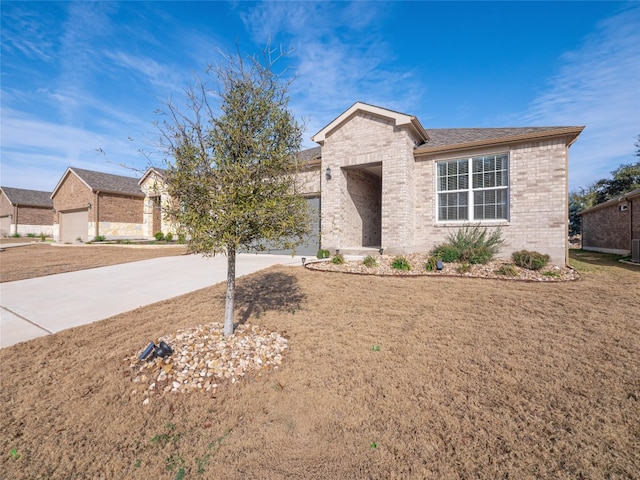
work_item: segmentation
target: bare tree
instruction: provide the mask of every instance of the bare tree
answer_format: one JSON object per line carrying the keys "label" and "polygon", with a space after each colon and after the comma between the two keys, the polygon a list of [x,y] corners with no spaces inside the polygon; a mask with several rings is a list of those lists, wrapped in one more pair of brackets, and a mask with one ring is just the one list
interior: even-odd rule
{"label": "bare tree", "polygon": [[[294,249],[309,233],[309,214],[306,201],[300,194],[297,180],[298,162],[296,154],[300,149],[302,129],[287,106],[290,81],[284,81],[281,74],[274,73],[273,68],[280,55],[273,61],[272,51],[266,50],[262,58],[227,55],[223,66],[206,70],[207,76],[215,78],[216,90],[210,89],[200,77],[187,91],[186,105],[181,109],[170,101],[165,104],[165,120],[157,124],[160,131],[163,150],[171,157],[166,176],[169,194],[174,199],[168,213],[178,225],[193,251],[207,255],[227,254],[227,282],[224,335],[233,335],[234,329],[235,267],[237,250],[261,251],[270,246],[275,248]],[[218,100],[217,110],[212,107],[213,98]]]}

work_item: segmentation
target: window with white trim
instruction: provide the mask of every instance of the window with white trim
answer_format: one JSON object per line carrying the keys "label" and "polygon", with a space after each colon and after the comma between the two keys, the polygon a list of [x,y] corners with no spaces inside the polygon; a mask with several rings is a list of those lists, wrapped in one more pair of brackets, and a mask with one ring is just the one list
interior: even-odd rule
{"label": "window with white trim", "polygon": [[438,221],[465,221],[508,220],[509,177],[508,154],[498,154],[446,161],[436,163],[437,173],[437,215]]}

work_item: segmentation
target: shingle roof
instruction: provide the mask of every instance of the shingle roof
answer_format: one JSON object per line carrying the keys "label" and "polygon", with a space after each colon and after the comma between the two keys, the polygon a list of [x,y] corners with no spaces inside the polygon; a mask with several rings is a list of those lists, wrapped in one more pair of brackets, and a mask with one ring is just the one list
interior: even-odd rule
{"label": "shingle roof", "polygon": [[321,148],[320,146],[314,147],[307,149],[301,151],[296,154],[297,158],[303,162],[308,163],[314,160],[317,160],[321,158]]}
{"label": "shingle roof", "polygon": [[69,170],[73,172],[82,180],[94,191],[114,193],[119,193],[138,196],[145,196],[139,185],[137,178],[123,176],[70,167]]}
{"label": "shingle roof", "polygon": [[53,207],[53,203],[51,199],[51,192],[22,189],[9,187],[0,187],[12,205],[42,207],[46,207],[50,208]]}
{"label": "shingle roof", "polygon": [[430,140],[417,148],[416,153],[433,149],[437,149],[457,146],[482,144],[492,142],[508,141],[511,139],[519,139],[564,133],[569,134],[575,134],[580,132],[585,127],[566,127],[562,126],[558,127],[524,127],[502,128],[463,128],[441,129],[427,129]]}

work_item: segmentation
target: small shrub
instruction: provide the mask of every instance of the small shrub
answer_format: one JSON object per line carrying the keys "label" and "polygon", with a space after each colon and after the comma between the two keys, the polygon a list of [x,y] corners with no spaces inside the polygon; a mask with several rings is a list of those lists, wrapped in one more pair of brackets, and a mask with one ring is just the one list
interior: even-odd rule
{"label": "small shrub", "polygon": [[460,257],[460,253],[456,247],[452,245],[448,244],[442,244],[433,249],[431,253],[434,257],[440,258],[443,262],[448,263],[452,263],[458,261]]}
{"label": "small shrub", "polygon": [[31,238],[35,238],[36,236],[36,234],[34,233],[27,233],[27,237]]}
{"label": "small shrub", "polygon": [[104,242],[106,239],[106,237],[101,235],[97,235],[99,236],[95,236],[93,240],[95,242]]}
{"label": "small shrub", "polygon": [[21,236],[21,234],[17,232],[13,234],[12,233],[11,237],[16,238],[20,238]]}
{"label": "small shrub", "polygon": [[562,275],[558,272],[549,270],[550,271],[546,271],[542,274],[545,276],[554,278],[558,278]]}
{"label": "small shrub", "polygon": [[340,265],[344,263],[344,256],[341,254],[337,254],[332,257],[331,262],[336,265]]}
{"label": "small shrub", "polygon": [[546,266],[551,258],[547,255],[532,251],[523,250],[512,253],[512,259],[515,264],[520,267],[532,270],[539,270]]}
{"label": "small shrub", "polygon": [[186,243],[186,234],[183,233],[179,233],[177,243],[182,245]]}
{"label": "small shrub", "polygon": [[491,261],[500,250],[501,246],[505,243],[502,237],[502,233],[500,229],[490,231],[486,228],[478,226],[465,226],[448,235],[446,243],[437,247],[437,254],[445,261],[449,261],[455,257],[455,251],[459,257],[455,260],[476,264],[485,264]]}
{"label": "small shrub", "polygon": [[409,263],[405,258],[401,256],[398,256],[393,259],[391,266],[395,269],[400,270],[407,271],[411,270],[411,268]]}
{"label": "small shrub", "polygon": [[503,265],[495,271],[496,274],[506,276],[514,277],[519,276],[519,273],[515,265],[511,264],[507,264]]}
{"label": "small shrub", "polygon": [[155,232],[154,236],[157,241],[162,241],[164,238],[164,234],[160,231],[156,233]]}
{"label": "small shrub", "polygon": [[469,263],[467,262],[463,262],[456,268],[457,273],[462,274],[467,273],[470,271],[471,267]]}
{"label": "small shrub", "polygon": [[171,242],[173,238],[173,234],[170,232],[166,234],[164,238],[166,242]]}
{"label": "small shrub", "polygon": [[40,238],[42,242],[46,241],[46,239],[47,237],[45,233],[41,232],[39,235]]}
{"label": "small shrub", "polygon": [[432,257],[429,257],[425,265],[425,270],[429,272],[433,271],[437,269],[437,264],[438,258],[434,256],[430,256]]}
{"label": "small shrub", "polygon": [[319,249],[317,253],[317,258],[320,259],[325,259],[330,257],[330,253],[329,250],[323,249]]}
{"label": "small shrub", "polygon": [[373,256],[369,255],[363,259],[363,264],[369,268],[378,266],[378,264],[376,260]]}

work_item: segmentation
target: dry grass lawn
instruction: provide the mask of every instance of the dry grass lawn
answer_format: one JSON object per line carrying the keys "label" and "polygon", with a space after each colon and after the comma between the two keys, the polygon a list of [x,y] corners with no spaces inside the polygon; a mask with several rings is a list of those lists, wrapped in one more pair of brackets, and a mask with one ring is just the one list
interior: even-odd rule
{"label": "dry grass lawn", "polygon": [[607,256],[577,252],[573,263],[583,277],[579,282],[529,283],[467,278],[401,277],[369,277],[277,267],[238,280],[237,321],[263,325],[286,336],[291,346],[280,368],[218,388],[214,396],[202,392],[157,396],[143,407],[144,392],[131,379],[128,359],[151,341],[185,327],[224,319],[224,285],[219,285],[84,326],[0,350],[0,402],[0,479],[174,479],[189,478],[259,479],[530,478],[637,478],[640,471],[640,268],[611,262]]}
{"label": "dry grass lawn", "polygon": [[137,261],[161,257],[180,255],[186,253],[187,249],[185,245],[165,246],[91,245],[74,246],[34,243],[27,246],[7,248],[0,252],[0,282],[7,282],[49,275]]}

